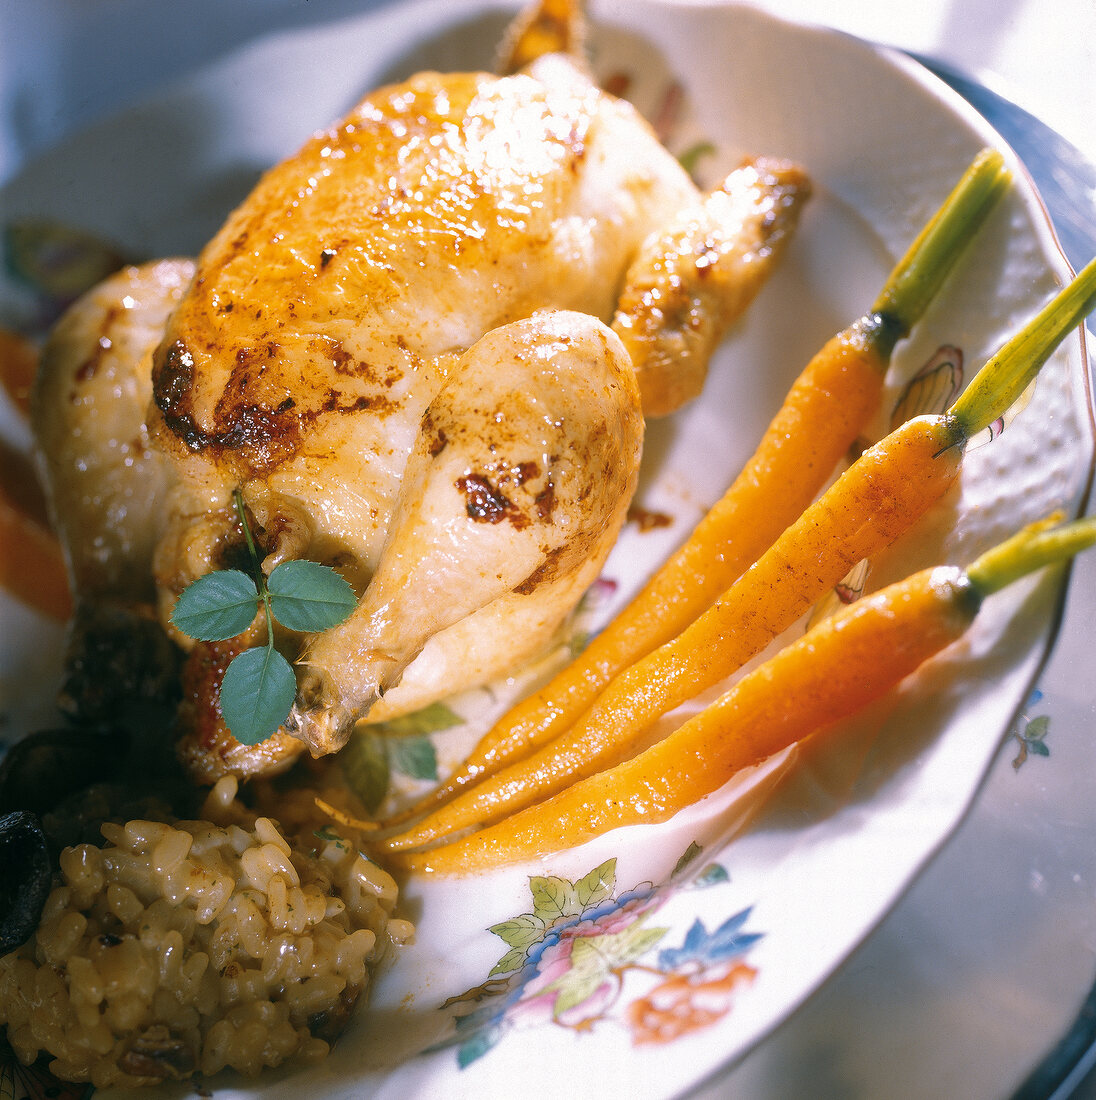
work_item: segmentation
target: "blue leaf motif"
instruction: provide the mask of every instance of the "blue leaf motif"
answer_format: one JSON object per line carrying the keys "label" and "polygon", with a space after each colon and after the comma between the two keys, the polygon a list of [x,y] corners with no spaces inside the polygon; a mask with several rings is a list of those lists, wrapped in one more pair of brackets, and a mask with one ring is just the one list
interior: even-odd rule
{"label": "blue leaf motif", "polygon": [[504,1029],[492,1027],[481,1029],[473,1034],[473,1036],[459,1046],[458,1053],[458,1064],[461,1069],[465,1068],[491,1050],[501,1040]]}
{"label": "blue leaf motif", "polygon": [[713,862],[706,867],[696,879],[694,883],[695,887],[706,887],[729,882],[730,877],[726,869],[721,864]]}
{"label": "blue leaf motif", "polygon": [[729,918],[713,932],[709,933],[698,917],[689,929],[680,948],[665,948],[658,955],[659,967],[668,970],[676,969],[692,962],[710,964],[730,959],[745,953],[752,945],[762,938],[761,933],[746,933],[741,931],[752,910],[747,908]]}
{"label": "blue leaf motif", "polygon": [[688,931],[680,952],[686,952],[693,957],[703,952],[707,937],[707,931],[698,917]]}

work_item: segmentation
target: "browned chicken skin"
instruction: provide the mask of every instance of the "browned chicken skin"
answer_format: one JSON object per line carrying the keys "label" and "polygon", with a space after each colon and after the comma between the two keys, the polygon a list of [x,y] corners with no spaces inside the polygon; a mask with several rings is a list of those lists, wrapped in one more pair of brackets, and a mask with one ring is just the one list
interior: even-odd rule
{"label": "browned chicken skin", "polygon": [[[598,90],[573,58],[552,53],[511,76],[426,73],[368,96],[351,114],[266,175],[201,254],[193,280],[169,316],[152,360],[149,426],[159,467],[166,462],[175,485],[159,508],[154,572],[164,627],[184,649],[194,647],[169,624],[175,599],[194,578],[228,563],[241,542],[232,492],[242,491],[270,570],[281,559],[306,558],[335,565],[360,595],[359,608],[344,625],[319,636],[275,639],[298,666],[299,695],[285,730],[318,754],[339,748],[356,720],[400,714],[500,674],[542,649],[600,570],[625,518],[640,460],[643,414],[666,414],[699,392],[713,346],[762,284],[795,222],[809,187],[799,168],[773,160],[746,166],[704,197],[630,106]],[[185,709],[191,755],[215,754],[193,768],[204,776],[246,770],[192,696]],[[215,685],[209,676],[191,675],[216,711]],[[530,44],[519,35],[514,57]]]}

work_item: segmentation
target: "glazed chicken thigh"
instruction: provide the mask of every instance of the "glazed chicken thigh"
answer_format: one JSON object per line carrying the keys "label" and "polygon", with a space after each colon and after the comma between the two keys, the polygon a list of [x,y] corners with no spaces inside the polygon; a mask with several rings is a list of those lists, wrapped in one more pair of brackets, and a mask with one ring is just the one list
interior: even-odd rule
{"label": "glazed chicken thigh", "polygon": [[[268,571],[284,559],[305,558],[334,566],[350,582],[361,602],[345,624],[317,636],[278,635],[275,642],[297,666],[298,697],[278,742],[322,754],[342,746],[356,720],[390,717],[503,673],[545,646],[600,569],[626,517],[640,462],[644,415],[664,415],[699,392],[712,348],[760,287],[794,227],[809,185],[795,165],[761,160],[743,167],[705,196],[630,105],[600,91],[573,57],[550,53],[513,75],[425,73],[378,91],[267,174],[200,255],[188,288],[165,296],[150,315],[166,322],[151,361],[148,424],[158,470],[166,462],[173,487],[149,520],[157,540],[153,569],[163,629],[207,671],[219,662],[172,627],[170,614],[180,593],[199,575],[231,564],[242,540],[233,494],[241,494]],[[196,771],[249,770],[217,721],[217,677],[193,669],[184,717],[193,753],[221,755]],[[260,620],[234,647],[266,640]],[[131,370],[150,371],[146,355]]]}

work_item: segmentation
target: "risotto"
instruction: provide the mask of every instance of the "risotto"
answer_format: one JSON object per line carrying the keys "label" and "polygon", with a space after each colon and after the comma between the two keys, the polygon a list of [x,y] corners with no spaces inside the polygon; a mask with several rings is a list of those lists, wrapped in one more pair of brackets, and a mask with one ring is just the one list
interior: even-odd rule
{"label": "risotto", "polygon": [[140,1085],[230,1068],[250,1074],[293,1058],[316,1059],[325,1055],[388,947],[410,939],[411,925],[391,916],[397,893],[394,879],[360,854],[354,841],[329,828],[308,831],[306,841],[292,844],[275,820],[249,813],[235,800],[236,781],[228,776],[212,789],[198,820],[166,822],[139,820],[102,826],[106,847],[79,844],[62,852],[59,879],[48,900],[35,936],[0,960],[0,1021],[17,1056],[28,1063],[46,1051],[56,1076],[97,1085]]}

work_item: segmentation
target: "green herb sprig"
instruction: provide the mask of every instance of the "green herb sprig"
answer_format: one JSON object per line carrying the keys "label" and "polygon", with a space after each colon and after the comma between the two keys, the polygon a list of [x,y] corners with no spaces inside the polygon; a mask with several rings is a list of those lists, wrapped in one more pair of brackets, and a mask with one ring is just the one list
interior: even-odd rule
{"label": "green herb sprig", "polygon": [[272,736],[288,717],[296,695],[296,679],[288,660],[274,647],[274,620],[290,630],[313,633],[331,628],[345,621],[358,603],[352,587],[333,569],[305,559],[279,563],[267,578],[263,575],[260,558],[247,520],[242,495],[237,488],[233,496],[252,564],[252,576],[238,569],[219,570],[198,578],[181,593],[172,615],[172,623],[187,636],[202,641],[219,641],[233,638],[247,630],[261,605],[266,621],[266,646],[250,648],[234,657],[225,672],[220,691],[220,705],[226,725],[237,741],[252,746]]}
{"label": "green herb sprig", "polygon": [[341,753],[342,772],[349,786],[359,798],[369,813],[375,813],[389,793],[394,775],[399,774],[411,779],[437,783],[439,778],[437,753],[430,735],[445,731],[462,724],[464,720],[444,703],[436,702],[416,712],[356,729]]}

